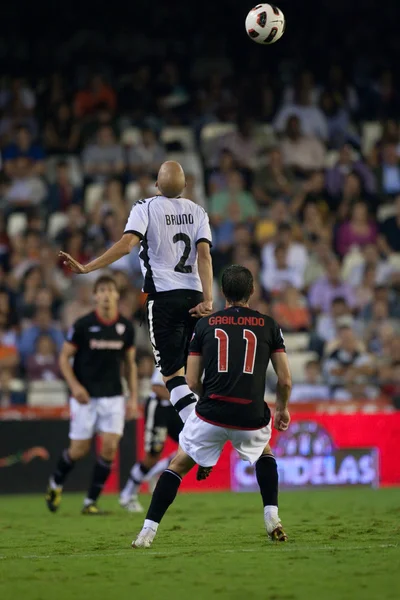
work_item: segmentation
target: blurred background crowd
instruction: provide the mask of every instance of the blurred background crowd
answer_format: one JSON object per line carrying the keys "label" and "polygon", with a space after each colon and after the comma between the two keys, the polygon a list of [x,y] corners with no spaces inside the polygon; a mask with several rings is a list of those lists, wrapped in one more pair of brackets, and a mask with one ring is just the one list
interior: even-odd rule
{"label": "blurred background crowd", "polygon": [[[192,12],[173,0],[150,14],[143,1],[109,16],[80,13],[78,22],[72,6],[57,6],[57,27],[25,30],[12,6],[3,24],[0,56],[4,67],[0,88],[0,407],[33,401],[32,382],[61,381],[57,357],[65,332],[76,319],[92,309],[91,288],[98,273],[79,278],[68,272],[56,256],[60,248],[86,263],[120,238],[131,207],[138,199],[155,195],[155,176],[161,163],[169,158],[181,161],[187,176],[186,196],[208,210],[214,238],[215,308],[223,306],[218,287],[221,270],[230,263],[242,263],[253,272],[258,285],[250,306],[273,316],[283,328],[294,376],[293,401],[390,397],[397,405],[400,392],[400,89],[396,80],[400,43],[395,26],[400,8],[389,5],[382,37],[378,20],[371,18],[380,7],[375,0],[365,1],[363,22],[357,20],[358,9],[353,2],[309,2],[300,14],[284,2],[279,3],[287,18],[287,33],[275,47],[260,48],[246,38],[243,25],[248,7],[233,7],[226,1]],[[145,324],[141,325],[144,299],[137,251],[112,266],[121,292],[121,313],[135,321],[141,393],[145,396],[153,365]],[[308,25],[318,21],[319,27],[311,33]]]}

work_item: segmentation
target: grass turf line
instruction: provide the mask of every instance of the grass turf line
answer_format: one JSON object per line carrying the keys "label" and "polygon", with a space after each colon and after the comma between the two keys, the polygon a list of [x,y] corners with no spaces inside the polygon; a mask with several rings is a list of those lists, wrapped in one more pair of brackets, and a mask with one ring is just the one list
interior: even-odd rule
{"label": "grass turf line", "polygon": [[156,597],[162,600],[211,600],[304,600],[317,597],[323,600],[398,600],[400,581],[400,490],[334,489],[336,490],[286,492],[281,494],[280,514],[291,541],[277,546],[267,540],[263,528],[261,499],[257,494],[181,494],[163,521],[151,550],[131,550],[129,545],[142,524],[143,515],[129,515],[118,507],[116,497],[102,498],[101,506],[114,511],[109,517],[87,517],[79,515],[83,495],[66,494],[59,512],[51,515],[46,509],[43,496],[0,496],[0,599],[5,600],[106,600],[151,600]]}

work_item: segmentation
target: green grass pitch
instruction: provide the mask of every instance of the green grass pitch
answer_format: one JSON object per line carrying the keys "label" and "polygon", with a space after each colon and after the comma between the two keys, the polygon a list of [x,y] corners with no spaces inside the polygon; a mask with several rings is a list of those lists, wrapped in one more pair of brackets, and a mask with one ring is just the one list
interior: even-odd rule
{"label": "green grass pitch", "polygon": [[[160,527],[158,536],[150,550],[131,550],[130,543],[142,524],[143,515],[129,515],[119,508],[115,497],[104,497],[100,505],[114,512],[108,517],[80,516],[82,495],[66,494],[58,514],[49,514],[42,496],[0,497],[0,600],[182,600],[292,600],[396,600],[400,597],[400,490],[335,489],[331,490],[286,492],[281,494],[280,514],[290,539],[287,544],[275,545],[266,539],[263,527],[261,500],[257,494],[181,494]],[[150,497],[146,496],[142,499],[146,505]]]}

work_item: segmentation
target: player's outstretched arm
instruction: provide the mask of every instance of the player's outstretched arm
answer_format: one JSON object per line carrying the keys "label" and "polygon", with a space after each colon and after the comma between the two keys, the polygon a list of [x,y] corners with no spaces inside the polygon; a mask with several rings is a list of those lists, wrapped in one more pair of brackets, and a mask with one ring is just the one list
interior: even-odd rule
{"label": "player's outstretched arm", "polygon": [[77,352],[76,346],[68,342],[64,342],[60,355],[59,360],[60,369],[70,389],[73,398],[75,398],[80,404],[87,404],[90,399],[89,394],[85,388],[79,382],[74,373],[70,360]]}
{"label": "player's outstretched arm", "polygon": [[131,251],[140,241],[139,237],[136,234],[128,233],[122,236],[120,240],[99,257],[95,259],[86,265],[83,265],[77,261],[67,253],[60,251],[58,255],[64,259],[64,264],[72,271],[77,274],[86,274],[96,270],[104,268],[115,262],[124,256],[130,253]]}
{"label": "player's outstretched arm", "polygon": [[271,361],[278,378],[276,390],[276,405],[274,419],[274,427],[281,432],[288,428],[290,421],[290,415],[287,407],[290,397],[292,386],[292,382],[289,364],[287,356],[285,352],[276,352],[272,354]]}
{"label": "player's outstretched arm", "polygon": [[201,281],[204,300],[189,311],[194,317],[203,317],[212,313],[213,307],[212,286],[213,288],[213,273],[210,246],[208,242],[199,242],[197,246],[198,258],[198,266],[199,276]]}

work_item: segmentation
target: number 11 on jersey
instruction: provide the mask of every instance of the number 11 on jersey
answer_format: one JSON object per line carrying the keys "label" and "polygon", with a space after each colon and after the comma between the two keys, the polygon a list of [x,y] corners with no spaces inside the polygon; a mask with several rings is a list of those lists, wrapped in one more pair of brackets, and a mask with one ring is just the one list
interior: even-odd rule
{"label": "number 11 on jersey", "polygon": [[[245,329],[243,331],[243,338],[246,342],[245,352],[244,356],[243,373],[248,374],[253,374],[254,368],[257,345],[257,337],[251,330]],[[229,352],[229,337],[225,330],[221,329],[215,329],[215,337],[218,341],[218,372],[223,373],[228,372]]]}

